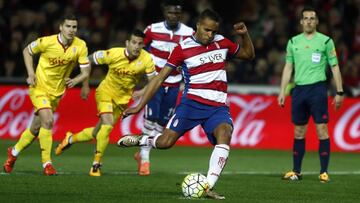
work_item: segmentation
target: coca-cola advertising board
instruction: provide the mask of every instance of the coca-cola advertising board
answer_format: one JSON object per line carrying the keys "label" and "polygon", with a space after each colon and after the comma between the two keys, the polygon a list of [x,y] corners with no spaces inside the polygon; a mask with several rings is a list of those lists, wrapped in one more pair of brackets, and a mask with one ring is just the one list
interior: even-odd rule
{"label": "coca-cola advertising board", "polygon": [[[290,107],[291,99],[289,96],[283,108],[277,106],[277,96],[253,95],[229,94],[228,101],[234,124],[234,129],[231,142],[232,147],[239,148],[272,149],[288,150],[292,148],[293,136],[294,129],[291,122]],[[98,120],[96,105],[94,94],[95,90],[93,88],[87,101],[80,99],[80,88],[74,88],[68,90],[62,99],[58,108],[54,114],[55,120],[53,131],[54,140],[59,141],[65,136],[66,131],[77,132],[87,127],[95,126]],[[28,90],[27,86],[2,85],[0,89],[0,139],[12,139],[17,140],[21,134],[29,124],[33,116],[33,107],[28,95]],[[360,98],[346,98],[343,105],[340,110],[335,112],[331,96],[329,99],[329,107],[330,121],[328,125],[332,151],[349,151],[360,152]],[[121,135],[132,133],[140,133],[143,122],[143,112],[129,117],[117,123],[112,132],[110,138],[110,143],[115,143]],[[190,131],[177,141],[177,145],[190,146],[210,146],[205,134],[199,126]],[[309,150],[318,150],[318,141],[314,125],[310,120],[306,138],[306,148]]]}

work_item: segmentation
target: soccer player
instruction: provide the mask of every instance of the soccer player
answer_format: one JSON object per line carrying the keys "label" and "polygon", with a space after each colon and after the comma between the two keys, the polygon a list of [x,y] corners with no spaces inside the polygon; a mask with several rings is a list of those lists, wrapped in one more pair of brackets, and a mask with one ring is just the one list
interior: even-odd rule
{"label": "soccer player", "polygon": [[[145,30],[145,37],[144,42],[152,56],[158,73],[159,73],[166,63],[168,57],[173,49],[177,44],[193,34],[194,30],[180,22],[182,11],[182,2],[179,0],[164,0],[162,7],[165,20],[160,22],[149,25]],[[160,88],[145,107],[144,120],[144,124],[142,130],[142,134],[152,135],[161,133],[172,115],[174,111],[179,90],[180,83],[182,79],[182,75],[177,70],[173,70],[169,77],[164,81]],[[150,153],[151,147],[141,146],[140,152],[136,152],[134,157],[138,164],[138,174],[143,176],[150,175]]]}
{"label": "soccer player", "polygon": [[[44,170],[44,175],[56,175],[56,171],[53,166],[51,159],[52,137],[52,131],[54,119],[53,114],[57,107],[61,98],[65,91],[66,87],[70,88],[83,81],[89,76],[90,70],[90,64],[87,57],[88,53],[87,47],[85,42],[76,36],[78,22],[75,16],[71,14],[66,14],[62,19],[59,27],[60,33],[58,34],[39,38],[28,45],[23,51],[24,59],[28,75],[27,82],[30,85],[29,90],[29,95],[34,107],[35,115],[31,123],[30,127],[23,132],[19,140],[14,147],[8,148],[8,158],[4,164],[4,172],[10,173],[20,152],[31,144],[37,136],[40,144],[42,163]],[[82,72],[74,78],[69,78],[70,74],[78,62]],[[33,62],[33,55],[40,54],[40,58],[36,70],[36,74],[34,73]],[[82,90],[83,96],[87,96],[89,92],[89,88],[86,84]]]}
{"label": "soccer player", "polygon": [[301,166],[305,151],[305,138],[309,117],[312,116],[316,126],[316,129],[319,140],[320,174],[319,178],[321,182],[327,182],[330,180],[328,174],[328,167],[330,152],[330,144],[327,125],[328,119],[328,111],[326,77],[325,73],[328,63],[331,67],[331,70],[335,81],[337,93],[334,99],[335,108],[337,109],[342,105],[343,99],[343,91],[341,75],[338,64],[334,42],[330,37],[316,31],[318,23],[318,18],[314,9],[309,7],[302,9],[300,23],[304,32],[293,37],[288,41],[286,59],[286,63],[283,70],[280,91],[278,98],[278,104],[284,107],[285,99],[285,90],[290,80],[293,70],[295,71],[294,82],[295,80],[295,86],[292,93],[292,121],[295,125],[295,129],[293,149],[293,170],[284,175],[282,179],[291,180],[299,180],[302,178],[301,173]]}
{"label": "soccer player", "polygon": [[138,146],[149,146],[160,149],[167,149],[173,146],[182,135],[196,126],[200,124],[206,133],[210,143],[215,146],[210,158],[209,167],[207,178],[210,186],[207,191],[207,197],[217,199],[225,199],[225,197],[216,193],[212,190],[226,164],[229,155],[231,135],[233,130],[233,123],[229,112],[229,108],[226,103],[227,97],[227,83],[225,67],[226,59],[230,56],[242,59],[252,59],[255,57],[254,48],[246,27],[244,23],[238,23],[234,25],[234,31],[242,37],[242,47],[234,43],[221,35],[217,34],[220,22],[220,16],[214,11],[207,9],[200,14],[196,27],[196,33],[178,44],[170,55],[168,59],[167,63],[157,76],[149,83],[142,99],[136,107],[124,110],[124,115],[129,115],[139,112],[160,87],[163,82],[178,66],[182,66],[184,74],[185,88],[181,101],[163,132],[159,133],[154,136],[144,135],[141,136],[129,135],[123,137],[118,141],[118,145],[123,147]]}
{"label": "soccer player", "polygon": [[75,134],[67,132],[65,137],[55,150],[56,155],[60,155],[65,149],[69,148],[72,144],[91,140],[95,137],[97,142],[92,166],[89,173],[90,176],[101,176],[100,168],[102,164],[101,160],[109,141],[109,136],[114,126],[124,110],[126,109],[135,87],[143,77],[145,73],[149,81],[156,75],[155,67],[150,54],[143,50],[144,44],[144,33],[139,30],[134,30],[126,42],[126,47],[122,48],[118,47],[105,50],[96,51],[88,57],[92,64],[106,64],[109,69],[106,77],[100,84],[96,90],[96,98],[99,120],[95,127],[86,128]]}

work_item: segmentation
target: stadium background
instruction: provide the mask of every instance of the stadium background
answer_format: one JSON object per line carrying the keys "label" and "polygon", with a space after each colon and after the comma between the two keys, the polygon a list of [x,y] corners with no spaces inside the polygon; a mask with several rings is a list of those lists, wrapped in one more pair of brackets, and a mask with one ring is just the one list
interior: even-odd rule
{"label": "stadium background", "polygon": [[[206,8],[211,8],[219,12],[223,18],[221,33],[237,42],[241,39],[232,32],[232,25],[239,21],[244,21],[248,27],[256,50],[256,59],[250,62],[232,60],[227,65],[228,76],[232,101],[232,115],[236,124],[233,142],[233,146],[264,149],[291,149],[293,131],[290,121],[290,102],[283,111],[276,104],[276,96],[284,63],[285,48],[288,38],[300,32],[298,17],[303,5],[310,3],[317,9],[320,22],[318,30],[332,37],[336,45],[347,98],[344,107],[337,113],[330,108],[331,120],[329,124],[333,150],[338,151],[360,151],[360,139],[358,134],[360,113],[360,0],[334,1],[318,0],[314,1],[296,0],[289,1],[275,0],[262,1],[258,0],[232,1],[200,0],[195,1],[185,0],[183,22],[195,28],[196,16]],[[1,84],[0,99],[1,103],[0,138],[17,140],[31,116],[32,107],[28,97],[25,84],[26,72],[21,52],[25,45],[40,36],[58,33],[58,17],[65,12],[75,12],[79,17],[78,35],[88,43],[89,52],[115,46],[123,46],[128,32],[135,28],[144,29],[146,25],[163,19],[159,0],[97,0],[53,1],[35,0],[31,1],[9,0],[0,0],[0,80]],[[93,93],[88,102],[82,102],[77,94],[79,90],[75,89],[68,92],[60,105],[54,131],[55,140],[61,140],[66,130],[78,131],[97,122]],[[117,140],[119,135],[129,132],[139,132],[141,125],[141,115],[134,119],[129,119],[116,127],[111,136],[112,143]],[[205,146],[203,131],[196,129],[178,144]],[[91,82],[94,87],[105,76],[107,69],[101,66],[94,66],[91,75]],[[307,148],[313,150],[317,149],[315,130],[310,125],[309,134],[310,144]],[[328,72],[329,96],[333,95],[331,76]],[[88,110],[81,113],[73,113],[79,111],[79,105]],[[280,120],[272,115],[282,115]],[[257,107],[262,110],[248,110]]]}

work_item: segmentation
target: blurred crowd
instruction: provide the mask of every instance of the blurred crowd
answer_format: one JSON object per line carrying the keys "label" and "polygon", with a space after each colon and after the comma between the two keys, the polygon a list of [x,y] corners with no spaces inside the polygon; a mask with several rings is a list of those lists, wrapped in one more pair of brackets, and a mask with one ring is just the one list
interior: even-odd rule
{"label": "blurred crowd", "polygon": [[[341,70],[346,90],[353,88],[360,88],[360,0],[315,0],[311,1],[301,0],[226,0],[222,1],[216,0],[184,0],[183,19],[184,23],[195,28],[197,15],[207,7],[219,12],[223,19],[221,34],[235,41],[240,41],[239,37],[235,35],[231,28],[233,24],[240,21],[245,22],[251,35],[256,51],[256,59],[251,62],[233,60],[227,64],[229,82],[239,84],[256,84],[279,85],[284,62],[284,58],[287,41],[292,36],[302,31],[299,22],[300,11],[305,4],[311,5],[317,9],[319,21],[318,31],[332,37],[336,46]],[[163,20],[161,8],[161,0],[69,0],[57,1],[33,0],[29,1],[13,0],[0,0],[0,77],[27,77],[21,51],[28,43],[41,36],[54,34],[58,32],[59,23],[58,19],[63,13],[72,12],[79,16],[78,36],[86,41],[89,49],[89,54],[97,50],[117,46],[123,46],[128,32],[135,28],[143,29],[149,24]],[[91,79],[101,79],[106,73],[106,69],[99,67],[94,67],[92,72]]]}

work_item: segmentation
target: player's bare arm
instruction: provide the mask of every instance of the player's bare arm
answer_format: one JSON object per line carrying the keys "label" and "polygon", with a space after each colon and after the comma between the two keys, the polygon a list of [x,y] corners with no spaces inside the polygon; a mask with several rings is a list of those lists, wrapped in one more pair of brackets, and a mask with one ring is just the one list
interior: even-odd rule
{"label": "player's bare arm", "polygon": [[28,74],[27,83],[28,84],[31,86],[37,85],[36,84],[36,78],[33,65],[33,58],[30,52],[29,51],[29,46],[26,46],[23,50],[23,55],[26,68]]}
{"label": "player's bare arm", "polygon": [[81,72],[76,77],[71,79],[72,78],[65,78],[65,81],[68,88],[72,88],[73,87],[77,84],[84,81],[85,79],[89,77],[91,69],[91,65],[89,64],[88,66],[80,68]]}
{"label": "player's bare arm", "polygon": [[255,52],[253,44],[247,29],[246,25],[242,22],[238,23],[236,23],[233,27],[236,33],[240,35],[242,38],[242,44],[238,53],[236,56],[237,58],[242,59],[251,60],[255,58]]}
{"label": "player's bare arm", "polygon": [[344,97],[343,95],[343,91],[342,80],[339,66],[337,65],[336,65],[331,68],[331,69],[334,79],[336,87],[337,94],[336,95],[333,100],[332,104],[335,105],[335,109],[338,110],[341,106],[343,102]]}
{"label": "player's bare arm", "polygon": [[88,97],[90,92],[89,81],[89,77],[87,77],[82,83],[81,93],[80,95],[83,100],[87,100]]}
{"label": "player's bare arm", "polygon": [[143,96],[139,104],[135,107],[126,109],[123,113],[123,114],[125,117],[129,115],[138,113],[148,102],[153,96],[161,86],[161,85],[170,74],[171,73],[173,69],[171,67],[167,66],[165,66],[154,78],[150,80],[146,88]]}
{"label": "player's bare arm", "polygon": [[293,65],[289,63],[286,63],[283,70],[282,75],[280,90],[280,92],[278,98],[278,102],[279,106],[284,107],[285,101],[285,94],[286,88],[290,81],[292,72],[293,70]]}

